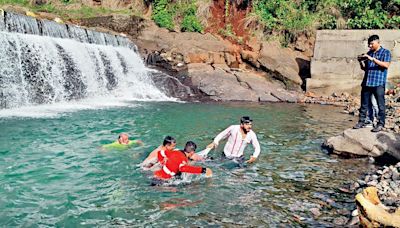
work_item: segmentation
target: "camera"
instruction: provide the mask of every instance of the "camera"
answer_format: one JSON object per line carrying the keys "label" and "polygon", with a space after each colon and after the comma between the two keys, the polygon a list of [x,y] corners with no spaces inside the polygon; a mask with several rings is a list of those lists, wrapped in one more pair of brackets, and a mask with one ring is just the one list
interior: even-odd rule
{"label": "camera", "polygon": [[364,61],[368,59],[368,57],[366,56],[363,55],[365,54],[360,54],[362,55],[357,56],[357,60],[360,61]]}

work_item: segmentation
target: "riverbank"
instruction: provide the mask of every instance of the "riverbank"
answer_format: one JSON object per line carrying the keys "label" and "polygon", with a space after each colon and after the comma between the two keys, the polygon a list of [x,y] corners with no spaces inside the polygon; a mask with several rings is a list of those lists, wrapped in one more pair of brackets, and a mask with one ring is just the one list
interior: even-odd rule
{"label": "riverbank", "polygon": [[[346,93],[339,94],[335,93],[330,96],[318,96],[311,92],[306,92],[301,100],[298,101],[301,103],[306,103],[326,105],[331,105],[343,107],[343,112],[352,115],[357,116],[359,115],[360,101],[360,97],[356,97]],[[385,95],[386,109],[385,131],[390,132],[396,133],[400,133],[400,83],[392,88],[387,90]]]}

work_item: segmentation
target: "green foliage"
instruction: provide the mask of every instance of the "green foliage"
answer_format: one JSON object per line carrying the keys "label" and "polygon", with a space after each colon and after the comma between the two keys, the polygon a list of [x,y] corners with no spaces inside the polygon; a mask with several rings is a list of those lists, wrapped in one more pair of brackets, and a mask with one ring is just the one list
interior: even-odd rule
{"label": "green foliage", "polygon": [[316,29],[341,29],[345,28],[352,29],[400,29],[400,0],[386,0],[382,1],[370,0],[299,0],[295,1],[289,0],[255,0],[253,3],[253,11],[261,18],[261,22],[264,27],[264,32],[268,34],[278,34],[282,38],[283,44],[292,42],[294,36],[299,33]]}
{"label": "green foliage", "polygon": [[279,0],[256,0],[253,5],[255,12],[261,17],[261,22],[264,26],[266,32],[278,34],[281,38],[282,44],[285,46],[293,41],[297,34],[310,30],[313,28],[315,20],[315,16],[307,10],[310,8],[314,8],[312,4],[304,4],[306,3],[310,3],[309,1],[305,1]]}
{"label": "green foliage", "polygon": [[34,11],[38,11],[52,13],[56,12],[56,8],[51,3],[47,3],[47,4],[35,6],[33,9]]}
{"label": "green foliage", "polygon": [[203,27],[196,15],[196,6],[193,2],[184,7],[182,14],[183,14],[183,19],[181,25],[181,31],[196,32],[203,32]]}
{"label": "green foliage", "polygon": [[152,18],[160,27],[164,27],[168,29],[173,30],[175,26],[175,24],[179,24],[181,31],[196,32],[203,32],[203,27],[196,15],[196,11],[197,9],[195,0],[183,0],[172,3],[169,3],[168,0],[157,0],[153,3],[154,5],[153,15]]}
{"label": "green foliage", "polygon": [[29,4],[29,0],[0,0],[0,5],[12,4],[15,5],[20,5],[24,6]]}
{"label": "green foliage", "polygon": [[161,27],[168,28],[166,29],[173,30],[174,26],[173,18],[174,12],[170,9],[168,7],[168,0],[157,0],[155,1],[154,2],[154,8],[152,18],[155,22],[155,23]]}
{"label": "green foliage", "polygon": [[225,37],[235,38],[233,37],[235,37],[235,33],[234,35],[232,24],[227,24],[224,29],[220,29],[219,32],[219,34]]}
{"label": "green foliage", "polygon": [[348,28],[359,29],[372,29],[395,28],[399,28],[400,24],[398,23],[399,11],[390,12],[392,8],[400,8],[400,1],[398,0],[377,1],[373,0],[348,0],[340,3],[343,14],[348,18],[347,22]]}
{"label": "green foliage", "polygon": [[186,15],[183,20],[181,26],[181,31],[196,32],[201,32],[203,31],[203,27],[195,15]]}

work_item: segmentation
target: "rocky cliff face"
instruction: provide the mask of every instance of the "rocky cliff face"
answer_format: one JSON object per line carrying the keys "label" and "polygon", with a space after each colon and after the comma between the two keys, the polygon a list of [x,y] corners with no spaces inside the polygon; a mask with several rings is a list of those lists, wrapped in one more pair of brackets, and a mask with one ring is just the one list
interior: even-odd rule
{"label": "rocky cliff face", "polygon": [[309,58],[300,52],[285,48],[281,48],[279,44],[274,42],[259,42],[255,40],[249,40],[247,49],[211,34],[187,33],[172,32],[158,27],[152,22],[133,17],[110,17],[84,19],[80,21],[81,25],[93,27],[98,26],[116,31],[125,33],[131,37],[138,46],[141,53],[148,65],[156,67],[179,79],[183,83],[191,86],[194,91],[212,100],[231,101],[269,101],[274,102],[283,101],[296,102],[301,95],[301,87],[307,75],[309,64]]}

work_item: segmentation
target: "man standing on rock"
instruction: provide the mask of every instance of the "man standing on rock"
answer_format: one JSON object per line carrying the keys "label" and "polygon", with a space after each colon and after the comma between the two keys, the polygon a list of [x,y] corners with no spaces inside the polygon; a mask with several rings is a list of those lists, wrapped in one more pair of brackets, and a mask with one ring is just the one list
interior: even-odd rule
{"label": "man standing on rock", "polygon": [[255,133],[251,130],[252,126],[252,119],[247,116],[243,116],[240,120],[240,125],[232,125],[217,135],[211,144],[208,145],[207,148],[216,148],[221,140],[228,137],[228,140],[224,148],[223,156],[229,159],[234,159],[240,163],[244,163],[244,150],[247,144],[252,143],[254,148],[254,152],[250,159],[245,162],[248,163],[252,163],[256,160],[260,153],[260,146]]}
{"label": "man standing on rock", "polygon": [[385,87],[387,75],[387,71],[391,61],[391,55],[390,51],[382,47],[380,43],[378,35],[373,35],[368,38],[368,45],[370,49],[367,54],[364,54],[357,59],[360,61],[361,69],[365,71],[364,78],[362,83],[361,98],[361,104],[359,118],[359,122],[352,128],[357,129],[365,127],[365,123],[366,115],[371,97],[372,93],[374,95],[377,101],[379,111],[378,114],[378,122],[376,126],[370,131],[375,132],[379,132],[384,128],[385,122]]}

